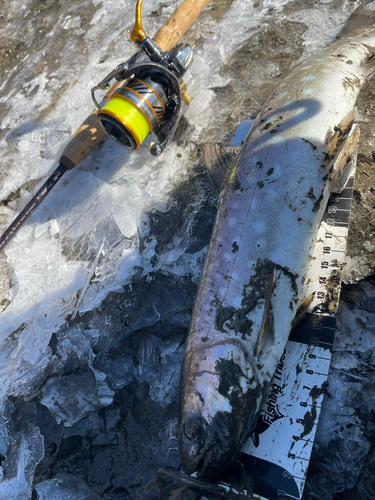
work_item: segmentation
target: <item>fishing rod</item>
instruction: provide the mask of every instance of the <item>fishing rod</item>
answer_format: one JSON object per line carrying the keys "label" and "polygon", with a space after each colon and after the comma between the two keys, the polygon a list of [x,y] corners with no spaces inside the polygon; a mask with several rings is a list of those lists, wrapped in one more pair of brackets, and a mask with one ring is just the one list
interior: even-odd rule
{"label": "fishing rod", "polygon": [[[182,78],[193,62],[193,52],[190,45],[178,43],[210,0],[184,0],[181,4],[159,31],[153,39],[148,37],[142,25],[141,14],[142,0],[137,0],[135,24],[131,33],[131,40],[141,48],[127,61],[120,64],[90,91],[96,108],[80,126],[63,151],[58,166],[0,238],[0,252],[5,247],[65,173],[79,164],[99,143],[106,135],[127,149],[138,150],[147,136],[152,132],[157,141],[150,144],[150,151],[153,156],[160,156],[177,127],[183,111],[182,102],[188,105],[191,101]],[[95,92],[110,90],[104,97],[102,102],[98,103]],[[117,82],[110,88],[113,79]]]}

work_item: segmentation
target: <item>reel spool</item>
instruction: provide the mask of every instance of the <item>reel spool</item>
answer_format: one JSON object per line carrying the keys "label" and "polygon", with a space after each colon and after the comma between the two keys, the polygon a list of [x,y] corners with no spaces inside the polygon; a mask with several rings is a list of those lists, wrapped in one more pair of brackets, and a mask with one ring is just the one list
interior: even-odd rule
{"label": "reel spool", "polygon": [[[132,40],[144,50],[137,53],[126,62],[121,64],[91,91],[94,103],[99,110],[97,114],[99,124],[106,134],[125,148],[132,150],[137,150],[149,133],[154,132],[159,142],[151,144],[151,153],[158,156],[164,149],[169,138],[177,127],[182,112],[181,103],[182,99],[180,86],[183,76],[193,61],[193,55],[191,47],[187,44],[180,44],[170,51],[164,53],[145,33],[140,20],[140,9],[143,0],[138,0],[136,10],[136,23],[132,32]],[[106,90],[110,87],[109,83],[114,78],[122,84],[113,93],[108,103],[102,109],[95,98],[95,90]]]}
{"label": "reel spool", "polygon": [[139,149],[140,145],[149,133],[158,127],[158,124],[166,113],[166,107],[168,104],[168,99],[163,85],[154,81],[148,76],[147,77],[130,79],[126,84],[115,91],[110,101],[97,113],[99,123],[107,135],[126,148],[133,150]]}

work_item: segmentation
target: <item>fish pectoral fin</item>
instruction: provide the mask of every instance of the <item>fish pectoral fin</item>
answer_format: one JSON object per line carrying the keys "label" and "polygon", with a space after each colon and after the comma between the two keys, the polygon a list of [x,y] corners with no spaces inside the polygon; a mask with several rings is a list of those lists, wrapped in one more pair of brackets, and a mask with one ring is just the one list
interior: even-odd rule
{"label": "fish pectoral fin", "polygon": [[356,166],[360,129],[358,125],[353,125],[344,143],[342,144],[335,157],[331,169],[331,180],[332,184],[331,191],[339,194],[343,191],[352,172]]}
{"label": "fish pectoral fin", "polygon": [[239,153],[239,147],[223,147],[219,145],[205,144],[203,150],[203,157],[211,180],[218,193],[229,170],[235,166]]}
{"label": "fish pectoral fin", "polygon": [[262,322],[258,339],[255,349],[255,355],[259,355],[262,351],[262,349],[265,345],[274,341],[274,316],[273,316],[271,299],[276,283],[276,266],[272,272],[271,277],[267,286],[265,297],[265,301]]}

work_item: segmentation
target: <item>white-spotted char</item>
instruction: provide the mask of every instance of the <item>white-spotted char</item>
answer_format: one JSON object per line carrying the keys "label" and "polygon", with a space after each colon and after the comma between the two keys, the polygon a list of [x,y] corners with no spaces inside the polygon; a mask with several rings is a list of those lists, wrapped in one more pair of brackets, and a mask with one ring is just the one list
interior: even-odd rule
{"label": "white-spotted char", "polygon": [[357,95],[368,73],[367,62],[375,52],[375,28],[360,30],[329,46],[296,67],[267,100],[246,139],[235,166],[228,172],[221,189],[217,215],[193,312],[185,350],[180,389],[178,434],[183,467],[188,474],[196,471],[199,477],[214,477],[229,465],[238,455],[247,437],[256,424],[263,398],[285,346],[299,305],[299,297],[313,244],[330,192],[342,189],[356,154],[359,130],[354,123]]}

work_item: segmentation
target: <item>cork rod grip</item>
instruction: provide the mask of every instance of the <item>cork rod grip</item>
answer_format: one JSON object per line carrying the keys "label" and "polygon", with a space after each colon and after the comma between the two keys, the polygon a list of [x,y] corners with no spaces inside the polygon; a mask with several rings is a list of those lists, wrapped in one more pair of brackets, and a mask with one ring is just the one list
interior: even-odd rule
{"label": "cork rod grip", "polygon": [[[159,31],[153,39],[164,52],[173,48],[190,27],[208,3],[211,0],[184,0],[181,4]],[[96,115],[98,110],[94,110],[81,125],[78,129],[65,148],[60,158],[60,163],[64,164],[70,170],[79,164],[99,143],[104,138],[105,134],[98,124]],[[109,100],[111,95],[119,85],[117,82],[109,91],[104,99]],[[183,86],[182,93],[184,102],[189,103],[190,99]]]}
{"label": "cork rod grip", "polygon": [[176,45],[181,38],[188,30],[209,2],[211,0],[184,0],[179,7],[166,22],[154,37],[153,39],[158,46],[164,51],[169,51]]}

